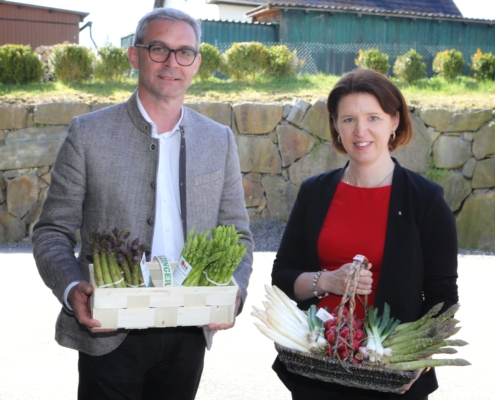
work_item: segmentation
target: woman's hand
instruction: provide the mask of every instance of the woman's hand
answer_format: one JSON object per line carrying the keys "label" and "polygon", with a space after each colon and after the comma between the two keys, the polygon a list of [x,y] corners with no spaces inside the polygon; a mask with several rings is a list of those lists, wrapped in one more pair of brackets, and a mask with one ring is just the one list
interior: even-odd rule
{"label": "woman's hand", "polygon": [[[350,273],[350,269],[352,264],[348,263],[343,265],[338,269],[334,271],[330,271],[322,272],[317,280],[316,287],[317,293],[320,295],[324,293],[331,293],[337,295],[344,295],[345,282]],[[307,272],[301,274],[296,280],[294,286],[294,291],[296,299],[299,301],[307,300],[315,296],[313,289],[313,283],[315,272]],[[371,263],[369,263],[366,270],[361,269],[356,294],[361,295],[368,295],[371,293],[372,283],[373,282],[371,269]]]}
{"label": "woman's hand", "polygon": [[[402,387],[400,392],[398,393],[400,394],[404,394],[407,390],[411,389],[410,388],[419,377],[424,373],[428,372],[431,369],[429,368],[424,368],[419,370],[418,370],[414,379],[410,382]],[[426,358],[428,359],[432,359],[432,356],[430,356]]]}
{"label": "woman's hand", "polygon": [[422,370],[418,370],[414,379],[410,382],[402,387],[400,392],[398,393],[400,394],[404,394],[407,390],[411,389],[410,388],[414,383],[421,375],[423,373],[424,369],[420,369]]}
{"label": "woman's hand", "polygon": [[[351,263],[348,263],[343,265],[338,269],[334,271],[326,272],[320,277],[319,282],[323,291],[343,296],[345,287],[346,280],[350,273]],[[370,269],[372,265],[369,262],[367,269],[361,269],[356,294],[359,295],[369,295],[371,292],[373,279],[372,278],[372,273]]]}

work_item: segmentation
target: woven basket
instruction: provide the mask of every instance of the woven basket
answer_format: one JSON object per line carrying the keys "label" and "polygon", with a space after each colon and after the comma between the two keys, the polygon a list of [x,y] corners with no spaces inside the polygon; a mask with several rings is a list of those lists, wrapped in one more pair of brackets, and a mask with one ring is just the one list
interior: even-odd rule
{"label": "woven basket", "polygon": [[357,388],[386,392],[399,393],[402,387],[416,377],[416,371],[405,371],[388,369],[380,366],[374,366],[362,364],[358,365],[344,361],[340,362],[336,358],[325,356],[320,356],[291,349],[275,343],[275,347],[279,354],[279,357],[290,372],[310,378]]}
{"label": "woven basket", "polygon": [[[275,344],[280,358],[290,372],[310,378],[357,388],[388,392],[398,393],[404,385],[416,377],[416,371],[403,371],[388,369],[378,365],[362,364],[354,364],[348,360],[339,360],[335,345],[333,352],[333,357],[305,353]],[[368,267],[368,259],[361,255],[356,255],[351,266],[338,312],[336,327],[336,337],[338,337],[342,328],[343,310],[344,306],[349,305],[349,323],[352,327],[356,300],[360,301],[366,311],[367,309],[367,296],[364,296],[364,300],[356,294],[360,271]],[[350,341],[352,344],[352,335]]]}

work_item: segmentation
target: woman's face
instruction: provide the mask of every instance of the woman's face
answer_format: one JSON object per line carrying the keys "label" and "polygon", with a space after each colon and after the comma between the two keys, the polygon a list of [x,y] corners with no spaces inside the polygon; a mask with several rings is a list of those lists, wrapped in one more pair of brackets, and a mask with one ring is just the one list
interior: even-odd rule
{"label": "woman's face", "polygon": [[372,95],[367,93],[345,95],[339,102],[337,110],[338,116],[334,122],[336,130],[341,136],[342,144],[347,152],[351,160],[358,163],[363,164],[373,163],[382,160],[389,159],[389,155],[388,144],[392,134],[397,129],[399,122],[399,114],[392,116],[384,112],[376,98]]}

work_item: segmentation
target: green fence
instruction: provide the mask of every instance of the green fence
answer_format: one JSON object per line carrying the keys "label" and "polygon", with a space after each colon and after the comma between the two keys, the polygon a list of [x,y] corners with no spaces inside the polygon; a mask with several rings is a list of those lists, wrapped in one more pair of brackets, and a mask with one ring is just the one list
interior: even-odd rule
{"label": "green fence", "polygon": [[[278,25],[274,24],[249,23],[245,22],[223,21],[204,20],[201,23],[202,36],[200,41],[209,43],[217,47],[222,43],[247,42],[255,41],[264,43],[271,42],[279,42],[279,32]],[[121,47],[127,48],[133,44],[134,34],[129,35],[121,38]]]}
{"label": "green fence", "polygon": [[364,50],[375,48],[388,54],[391,66],[398,55],[402,55],[412,48],[422,55],[427,66],[428,77],[432,75],[432,62],[437,52],[449,49],[455,49],[462,52],[466,63],[463,73],[468,75],[469,71],[467,64],[478,47],[485,53],[490,52],[495,54],[495,21],[482,22],[469,20],[439,19],[427,16],[420,18],[409,18],[399,15],[378,15],[350,12],[329,13],[320,11],[289,10],[280,14],[279,41],[292,49],[297,49],[299,57],[306,59],[305,73],[323,72],[339,75],[356,67],[354,61],[360,49]]}
{"label": "green fence", "polygon": [[279,42],[279,32],[278,25],[274,24],[268,24],[226,21],[221,21],[203,20],[201,21],[202,37],[202,42],[209,43],[217,47],[222,43],[247,42],[255,41],[264,43],[275,42]]}

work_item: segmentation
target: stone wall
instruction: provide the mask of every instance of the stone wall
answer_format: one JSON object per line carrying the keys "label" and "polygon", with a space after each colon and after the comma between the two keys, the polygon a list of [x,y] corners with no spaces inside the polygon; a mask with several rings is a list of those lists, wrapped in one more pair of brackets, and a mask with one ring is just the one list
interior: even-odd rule
{"label": "stone wall", "polygon": [[[297,99],[291,104],[270,104],[248,103],[232,105],[225,103],[189,103],[189,107],[223,124],[230,126],[235,134],[243,177],[247,209],[252,220],[263,218],[287,219],[302,181],[308,177],[330,169],[341,167],[347,159],[332,149],[325,100],[317,99],[311,103]],[[393,154],[405,167],[434,179],[444,187],[446,200],[457,218],[459,247],[495,251],[495,113],[492,109],[456,111],[440,109],[409,108],[414,128],[414,135],[411,143]],[[107,106],[76,103],[51,103],[29,108],[18,106],[0,106],[0,242],[27,240],[38,218],[50,184],[50,171],[59,148],[65,136],[71,118]]]}

